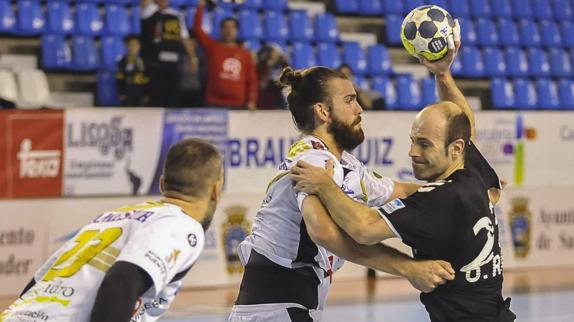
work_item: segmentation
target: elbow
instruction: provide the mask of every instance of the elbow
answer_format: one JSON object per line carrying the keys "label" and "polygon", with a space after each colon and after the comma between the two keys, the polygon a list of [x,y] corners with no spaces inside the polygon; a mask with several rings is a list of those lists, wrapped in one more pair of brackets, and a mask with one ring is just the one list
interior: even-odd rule
{"label": "elbow", "polygon": [[318,245],[327,248],[331,245],[332,241],[336,239],[336,233],[333,229],[325,227],[307,227],[307,233],[312,241]]}
{"label": "elbow", "polygon": [[362,231],[354,231],[350,234],[353,239],[359,244],[366,245],[374,245],[381,242],[381,239],[376,236],[374,236],[366,231],[364,230],[360,230]]}

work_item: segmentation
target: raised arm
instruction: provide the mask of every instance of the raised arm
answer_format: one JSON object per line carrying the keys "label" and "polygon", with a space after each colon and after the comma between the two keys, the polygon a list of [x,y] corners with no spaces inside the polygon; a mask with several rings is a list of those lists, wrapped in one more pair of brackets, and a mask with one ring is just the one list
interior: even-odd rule
{"label": "raised arm", "polygon": [[451,37],[448,42],[449,50],[445,57],[435,62],[430,62],[423,57],[419,57],[421,64],[425,66],[429,71],[435,75],[436,84],[440,101],[444,100],[453,102],[461,108],[467,116],[471,124],[471,139],[474,140],[475,136],[475,120],[473,112],[465,97],[456,84],[450,70],[452,64],[458,55],[461,46],[460,37],[460,28],[457,20],[454,33],[454,37]]}

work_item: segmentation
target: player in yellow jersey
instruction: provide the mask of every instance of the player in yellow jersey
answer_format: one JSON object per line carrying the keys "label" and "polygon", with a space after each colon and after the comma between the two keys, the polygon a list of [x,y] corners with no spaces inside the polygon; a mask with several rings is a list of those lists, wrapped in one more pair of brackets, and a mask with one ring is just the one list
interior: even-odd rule
{"label": "player in yellow jersey", "polygon": [[97,216],[51,256],[39,270],[17,300],[4,312],[0,314],[0,322],[33,322],[37,321],[60,322],[128,322],[144,322],[157,321],[169,307],[182,283],[182,279],[198,258],[204,246],[204,231],[208,228],[221,193],[223,178],[222,159],[215,147],[203,141],[195,139],[186,139],[175,144],[168,151],[164,165],[161,183],[162,199],[158,202],[149,202],[117,209]]}

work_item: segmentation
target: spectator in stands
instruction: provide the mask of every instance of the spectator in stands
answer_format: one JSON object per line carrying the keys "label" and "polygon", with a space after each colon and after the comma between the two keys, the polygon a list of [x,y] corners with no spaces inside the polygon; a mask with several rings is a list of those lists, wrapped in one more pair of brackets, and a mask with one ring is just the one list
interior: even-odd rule
{"label": "spectator in stands", "polygon": [[259,89],[257,105],[257,109],[276,109],[286,107],[286,101],[282,91],[282,87],[278,83],[278,79],[284,67],[288,66],[288,62],[281,47],[275,44],[270,44],[262,47],[257,54],[257,76],[259,84]]}
{"label": "spectator in stands", "polygon": [[207,58],[207,80],[205,101],[207,105],[235,108],[245,108],[255,111],[258,93],[258,85],[256,72],[251,53],[237,42],[239,23],[235,18],[224,18],[220,25],[220,41],[215,40],[206,34],[201,28],[205,4],[205,0],[200,0],[195,14],[193,29],[199,43],[204,50]]}
{"label": "spectator in stands", "polygon": [[357,100],[361,107],[366,110],[381,109],[385,109],[385,104],[384,99],[381,94],[375,91],[370,90],[366,90],[359,87],[357,85],[354,81],[354,75],[351,67],[346,64],[341,64],[337,70],[344,74],[347,78],[353,82],[357,96]]}
{"label": "spectator in stands", "polygon": [[135,107],[144,106],[144,100],[145,86],[148,82],[148,78],[145,74],[145,65],[143,60],[140,56],[140,42],[138,37],[133,35],[126,38],[127,54],[118,62],[118,71],[116,75],[118,86],[118,91],[121,103],[124,106],[133,106]]}
{"label": "spectator in stands", "polygon": [[189,33],[182,15],[177,11],[169,7],[170,0],[141,0],[142,10],[141,32],[142,48],[141,52],[150,78],[150,106],[157,106],[172,107],[181,105],[182,62],[187,52],[191,68],[197,68],[197,64],[194,45],[189,38]]}

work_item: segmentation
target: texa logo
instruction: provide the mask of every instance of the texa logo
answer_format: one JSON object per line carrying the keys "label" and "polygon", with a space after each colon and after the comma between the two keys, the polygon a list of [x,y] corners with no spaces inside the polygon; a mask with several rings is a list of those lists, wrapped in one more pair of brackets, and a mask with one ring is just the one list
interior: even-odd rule
{"label": "texa logo", "polygon": [[20,144],[20,150],[17,155],[20,167],[19,176],[21,178],[53,178],[58,176],[60,167],[60,158],[61,152],[58,150],[32,150],[32,141],[28,138],[24,138]]}

